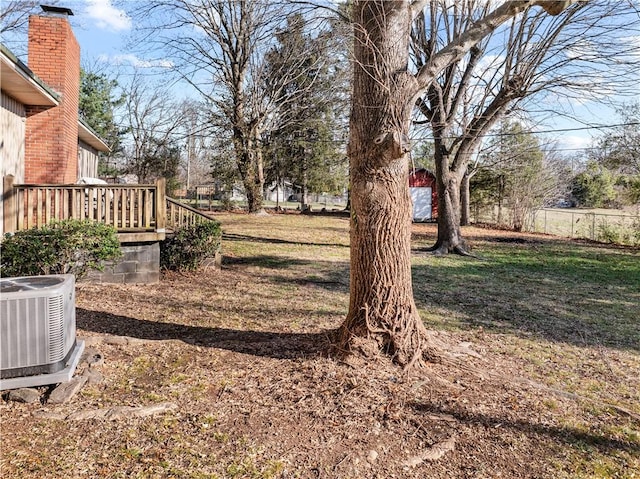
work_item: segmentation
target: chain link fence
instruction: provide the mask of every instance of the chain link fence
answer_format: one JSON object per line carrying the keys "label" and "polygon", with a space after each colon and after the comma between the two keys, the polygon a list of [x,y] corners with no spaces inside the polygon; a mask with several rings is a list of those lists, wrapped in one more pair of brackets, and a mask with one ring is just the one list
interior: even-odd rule
{"label": "chain link fence", "polygon": [[[640,216],[626,213],[604,213],[596,210],[563,209],[553,208],[544,208],[534,211],[527,216],[524,223],[523,231],[547,234],[564,237],[589,239],[595,241],[636,246],[640,246]],[[493,207],[475,211],[475,221],[494,225],[511,227],[510,220],[510,212],[508,208]]]}

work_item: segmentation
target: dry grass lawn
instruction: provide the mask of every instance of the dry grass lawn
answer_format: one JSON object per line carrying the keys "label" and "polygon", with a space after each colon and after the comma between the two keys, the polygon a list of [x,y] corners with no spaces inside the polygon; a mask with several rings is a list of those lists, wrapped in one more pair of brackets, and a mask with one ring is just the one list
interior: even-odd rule
{"label": "dry grass lawn", "polygon": [[[223,269],[184,275],[168,274],[158,285],[78,285],[77,313],[78,335],[86,339],[89,350],[103,354],[102,382],[87,385],[65,405],[1,403],[0,476],[7,478],[640,478],[640,259],[638,250],[559,240],[548,237],[470,228],[464,230],[481,259],[431,257],[421,250],[434,240],[434,225],[414,225],[414,285],[416,300],[427,325],[452,343],[469,345],[480,357],[460,357],[457,366],[433,364],[407,375],[382,359],[373,363],[339,362],[324,355],[328,334],[340,324],[348,307],[348,219],[280,214],[263,218],[237,214],[220,214],[225,233]],[[91,413],[121,406],[141,407],[170,403],[176,408],[146,417],[91,418]]]}

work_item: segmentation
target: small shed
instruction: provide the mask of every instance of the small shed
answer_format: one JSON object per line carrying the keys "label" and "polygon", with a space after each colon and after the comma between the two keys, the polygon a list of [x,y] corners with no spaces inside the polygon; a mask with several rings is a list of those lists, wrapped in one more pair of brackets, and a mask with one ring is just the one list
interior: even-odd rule
{"label": "small shed", "polygon": [[410,173],[409,180],[410,191],[413,204],[413,221],[417,222],[432,221],[437,218],[437,199],[436,176],[430,171],[421,167],[421,169],[415,169]]}

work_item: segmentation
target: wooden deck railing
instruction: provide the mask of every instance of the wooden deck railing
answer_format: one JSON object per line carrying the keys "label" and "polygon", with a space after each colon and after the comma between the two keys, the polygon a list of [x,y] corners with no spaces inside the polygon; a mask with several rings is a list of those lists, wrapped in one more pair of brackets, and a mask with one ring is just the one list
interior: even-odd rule
{"label": "wooden deck railing", "polygon": [[166,197],[167,205],[166,220],[167,230],[174,230],[182,226],[193,225],[205,221],[210,221],[213,219],[202,213],[196,209],[182,203],[172,198]]}
{"label": "wooden deck railing", "polygon": [[14,185],[11,175],[4,178],[4,198],[3,202],[4,232],[11,232],[43,226],[53,220],[62,220],[72,218],[81,220],[86,219],[114,226],[123,241],[151,241],[164,239],[166,233],[182,226],[213,220],[196,209],[165,196],[165,179],[160,179],[155,184],[143,185],[33,185],[26,184]]}
{"label": "wooden deck railing", "polygon": [[150,233],[164,237],[166,222],[165,180],[161,179],[156,184],[148,185],[14,185],[12,176],[4,179],[4,200],[3,204],[4,232],[10,232],[42,226],[53,220],[60,220],[72,218],[81,220],[89,219],[113,226],[120,234],[135,233]]}

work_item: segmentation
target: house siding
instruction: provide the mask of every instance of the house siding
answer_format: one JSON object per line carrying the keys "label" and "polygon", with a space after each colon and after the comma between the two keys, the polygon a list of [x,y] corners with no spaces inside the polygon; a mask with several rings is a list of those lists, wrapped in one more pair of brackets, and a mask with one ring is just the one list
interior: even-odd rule
{"label": "house siding", "polygon": [[[0,130],[2,133],[2,139],[0,143],[0,180],[4,179],[6,175],[13,175],[16,182],[22,182],[24,179],[25,139],[25,125],[26,113],[24,105],[2,92],[1,97],[0,120]],[[0,181],[0,214],[0,218],[4,218],[4,181]],[[0,235],[4,233],[3,226],[3,221],[0,221]]]}
{"label": "house siding", "polygon": [[25,125],[26,113],[24,105],[2,92],[1,97],[0,126],[2,133],[2,140],[0,148],[0,167],[3,177],[10,174],[14,176],[16,182],[22,182],[24,178],[25,139]]}
{"label": "house siding", "polygon": [[78,177],[81,178],[85,177],[98,178],[98,151],[83,141],[79,141],[78,146]]}

